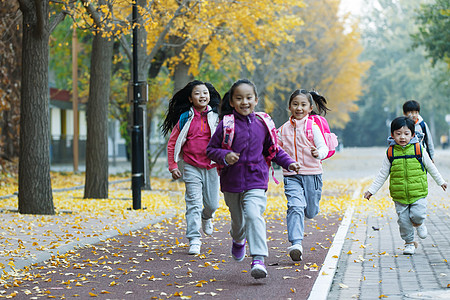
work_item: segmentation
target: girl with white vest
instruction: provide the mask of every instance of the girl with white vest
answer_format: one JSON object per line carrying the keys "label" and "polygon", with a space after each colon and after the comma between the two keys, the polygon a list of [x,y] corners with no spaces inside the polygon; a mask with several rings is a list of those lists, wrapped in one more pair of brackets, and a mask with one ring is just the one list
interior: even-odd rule
{"label": "girl with white vest", "polygon": [[[326,144],[323,134],[316,123],[312,124],[313,140],[308,140],[305,130],[306,123],[310,114],[320,114],[327,111],[326,102],[325,98],[313,91],[311,93],[303,89],[301,90],[295,90],[290,97],[289,102],[289,109],[291,113],[289,120],[278,129],[279,144],[281,148],[291,156],[294,160],[300,164],[300,169],[299,173],[283,170],[284,180],[285,194],[287,198],[287,228],[289,241],[292,245],[288,249],[288,253],[293,261],[301,261],[303,252],[302,244],[304,233],[304,220],[305,216],[310,219],[316,216],[319,211],[319,202],[321,198],[322,186],[322,166],[321,159],[324,159],[328,154],[329,150]],[[319,113],[313,112],[313,100],[316,104]]]}
{"label": "girl with white vest", "polygon": [[219,179],[215,164],[206,155],[206,148],[217,126],[219,121],[217,112],[221,97],[212,84],[194,80],[176,93],[170,101],[165,120],[162,126],[162,131],[165,136],[172,130],[167,147],[169,170],[174,180],[182,178],[185,183],[186,219],[186,236],[189,241],[189,254],[195,255],[200,254],[201,244],[200,226],[206,235],[211,235],[213,231],[212,217],[219,206]]}

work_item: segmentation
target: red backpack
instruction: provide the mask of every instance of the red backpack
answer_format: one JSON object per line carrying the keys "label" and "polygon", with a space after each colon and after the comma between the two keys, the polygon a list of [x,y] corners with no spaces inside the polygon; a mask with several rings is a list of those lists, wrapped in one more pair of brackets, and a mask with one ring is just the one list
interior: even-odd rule
{"label": "red backpack", "polygon": [[335,154],[335,149],[338,145],[338,140],[336,135],[330,131],[329,125],[325,117],[318,115],[309,115],[305,127],[305,133],[308,140],[313,141],[313,134],[312,127],[314,122],[317,124],[324,138],[326,144],[329,149],[328,155],[324,159],[328,158]]}
{"label": "red backpack", "polygon": [[[278,142],[277,130],[273,121],[267,113],[263,112],[255,112],[257,118],[262,120],[269,132],[272,142],[272,146],[268,149],[269,155],[264,158],[268,166],[272,168],[272,176],[275,183],[279,185],[279,181],[275,177],[273,168],[271,162],[278,152],[279,149]],[[235,120],[233,114],[223,116],[223,128],[224,132],[222,144],[222,148],[231,150],[235,130],[234,125]]]}

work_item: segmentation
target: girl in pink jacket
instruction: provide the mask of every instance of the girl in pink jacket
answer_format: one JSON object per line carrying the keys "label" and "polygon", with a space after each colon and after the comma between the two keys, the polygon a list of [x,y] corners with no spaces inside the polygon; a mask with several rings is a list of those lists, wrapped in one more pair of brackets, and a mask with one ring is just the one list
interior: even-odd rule
{"label": "girl in pink jacket", "polygon": [[[304,220],[305,216],[310,219],[316,216],[319,211],[319,202],[321,198],[322,186],[322,165],[321,160],[327,156],[329,151],[322,133],[315,122],[312,127],[313,135],[313,140],[309,140],[306,135],[305,130],[306,123],[310,114],[320,114],[329,110],[326,106],[326,99],[320,95],[313,91],[309,92],[303,89],[294,91],[289,100],[289,109],[291,113],[289,120],[278,129],[279,141],[280,147],[291,156],[294,160],[300,164],[300,170],[298,173],[283,169],[285,193],[287,200],[287,222],[288,238],[292,245],[288,249],[288,253],[293,261],[301,261],[303,252],[302,243],[304,232]],[[318,112],[313,112],[313,101],[315,102]]]}

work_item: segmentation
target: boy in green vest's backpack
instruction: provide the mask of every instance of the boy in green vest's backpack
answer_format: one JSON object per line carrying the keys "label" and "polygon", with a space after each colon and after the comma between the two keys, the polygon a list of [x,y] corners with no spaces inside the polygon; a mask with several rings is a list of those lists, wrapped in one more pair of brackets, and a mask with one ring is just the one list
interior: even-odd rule
{"label": "boy in green vest's backpack", "polygon": [[427,229],[424,223],[427,212],[427,201],[426,197],[428,193],[427,174],[428,171],[437,184],[441,186],[444,191],[447,189],[447,184],[431,160],[427,152],[423,150],[418,139],[415,135],[414,125],[414,121],[407,117],[403,116],[394,119],[391,124],[391,135],[388,139],[390,145],[388,149],[381,168],[373,183],[365,193],[364,198],[368,199],[380,189],[388,177],[390,176],[389,188],[391,197],[393,198],[398,216],[398,221],[401,238],[405,241],[405,248],[402,254],[409,255],[413,255],[418,244],[414,241],[414,228],[416,228],[418,236],[424,240],[427,236]]}

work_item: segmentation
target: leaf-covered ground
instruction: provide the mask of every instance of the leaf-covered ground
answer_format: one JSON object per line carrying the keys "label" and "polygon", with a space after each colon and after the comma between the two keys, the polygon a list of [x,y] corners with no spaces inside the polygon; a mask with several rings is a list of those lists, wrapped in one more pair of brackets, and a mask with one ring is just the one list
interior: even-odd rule
{"label": "leaf-covered ground", "polygon": [[[17,197],[1,198],[0,205],[2,222],[0,226],[0,256],[5,259],[0,264],[2,289],[0,297],[16,297],[26,299],[37,299],[43,296],[63,298],[71,296],[90,297],[104,297],[108,299],[139,299],[131,294],[135,287],[128,289],[128,285],[139,284],[139,288],[156,298],[182,297],[219,296],[224,299],[228,293],[212,273],[222,272],[237,284],[245,284],[249,267],[249,258],[241,265],[233,263],[229,255],[229,222],[228,211],[223,201],[217,213],[214,237],[205,237],[202,255],[197,257],[186,256],[187,242],[184,237],[184,183],[167,179],[152,178],[152,191],[142,191],[142,210],[131,210],[132,200],[129,180],[129,175],[110,177],[111,182],[118,182],[109,186],[109,199],[83,199],[83,189],[52,193],[57,214],[53,216],[25,216],[17,213]],[[374,164],[378,168],[379,160],[367,159],[362,160],[355,157],[359,152],[347,154],[336,154],[329,166],[329,174],[335,174],[324,181],[324,185],[320,216],[308,224],[310,237],[336,227],[346,209],[353,205],[356,215],[372,214],[379,217],[394,206],[388,196],[387,185],[369,202],[361,196],[371,182],[371,178],[360,172],[366,168],[368,174],[375,175],[377,170],[367,165]],[[282,186],[270,182],[266,215],[271,256],[270,278],[280,278],[283,283],[288,283],[283,291],[295,298],[302,294],[297,280],[306,280],[321,265],[312,258],[298,266],[286,263],[286,235],[284,222],[286,203]],[[37,252],[57,248],[82,238],[98,236],[111,231],[117,231],[118,237],[105,239],[105,247],[91,246],[64,254],[56,255],[44,264],[20,270],[13,267],[18,259],[30,256]],[[52,172],[52,187],[55,189],[83,185],[84,175]],[[157,216],[168,217],[170,213],[174,214],[166,220],[133,233],[119,231],[124,225],[137,224]],[[13,177],[4,177],[0,182],[0,197],[17,193],[17,180]],[[308,247],[311,254],[328,249],[334,234],[329,232],[321,241]],[[130,250],[126,262],[122,255],[138,241],[140,251]],[[430,210],[440,209],[446,203],[429,201]],[[169,269],[161,264],[151,265],[156,261],[177,263]],[[101,284],[106,276],[108,286],[98,289]],[[75,289],[83,287],[90,287],[90,292]],[[205,276],[204,270],[212,271],[211,276]],[[159,283],[157,288],[148,287],[155,282]],[[116,288],[122,292],[111,297]],[[136,265],[142,266],[138,275]],[[245,275],[243,281],[239,281],[241,274]],[[5,272],[9,267],[13,268],[12,272]]]}

